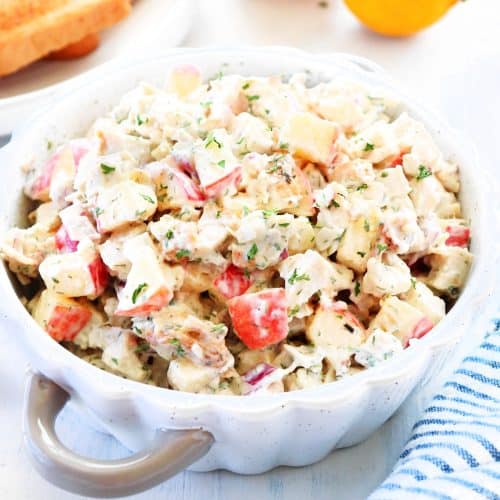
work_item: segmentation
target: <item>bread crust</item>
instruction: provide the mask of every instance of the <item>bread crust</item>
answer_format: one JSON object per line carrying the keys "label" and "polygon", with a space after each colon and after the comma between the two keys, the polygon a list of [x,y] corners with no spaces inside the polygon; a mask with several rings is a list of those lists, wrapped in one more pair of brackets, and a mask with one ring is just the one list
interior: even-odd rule
{"label": "bread crust", "polygon": [[[116,23],[128,15],[131,7],[129,0],[49,0],[52,6],[57,5],[55,9],[47,11],[45,6],[35,11],[38,15],[9,29],[0,29],[0,77],[9,74],[43,57],[52,52],[63,48],[84,38],[89,34],[98,32]],[[7,16],[5,9],[0,17],[5,25],[12,24],[14,10],[10,9]],[[33,7],[44,2],[41,0],[33,1]],[[21,18],[26,17],[22,13]]]}

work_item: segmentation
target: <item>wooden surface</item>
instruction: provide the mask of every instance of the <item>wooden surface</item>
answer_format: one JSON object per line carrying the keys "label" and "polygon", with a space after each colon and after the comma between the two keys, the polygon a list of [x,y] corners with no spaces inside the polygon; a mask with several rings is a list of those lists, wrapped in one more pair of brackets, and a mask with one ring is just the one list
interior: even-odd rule
{"label": "wooden surface", "polygon": [[[199,0],[198,13],[186,44],[190,46],[252,44],[270,44],[291,45],[318,52],[347,51],[371,58],[383,66],[415,95],[441,109],[451,122],[478,145],[482,168],[496,169],[500,162],[500,103],[497,96],[500,85],[500,31],[497,26],[500,15],[498,0],[460,2],[445,20],[417,37],[403,40],[384,39],[364,31],[346,10],[339,0],[330,1],[328,9],[319,7],[317,1],[227,0]],[[362,444],[352,448],[336,451],[320,463],[300,469],[282,468],[257,476],[240,476],[222,471],[204,474],[184,473],[149,492],[131,497],[138,500],[175,499],[268,500],[321,499],[354,500],[365,498],[389,473],[417,417],[444,376],[443,372],[423,388],[417,389],[394,417]],[[22,446],[21,415],[26,362],[15,341],[16,332],[0,330],[1,347],[0,354],[0,499],[5,500],[55,500],[79,498],[54,488],[37,475],[28,462]],[[59,419],[58,426],[63,440],[81,453],[102,458],[119,458],[128,452],[112,438],[92,430],[86,421],[68,409]],[[478,342],[496,302],[486,298],[477,311],[477,322],[443,371],[452,370],[470,346]]]}

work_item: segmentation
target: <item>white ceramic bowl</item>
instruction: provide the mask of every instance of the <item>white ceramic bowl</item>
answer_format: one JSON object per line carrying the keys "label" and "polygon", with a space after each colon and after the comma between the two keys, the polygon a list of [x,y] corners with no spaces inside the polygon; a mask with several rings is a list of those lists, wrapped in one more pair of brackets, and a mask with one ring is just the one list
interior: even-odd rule
{"label": "white ceramic bowl", "polygon": [[[386,88],[402,101],[412,116],[426,125],[443,151],[458,161],[461,171],[462,187],[461,200],[465,217],[471,219],[473,263],[464,291],[451,311],[430,333],[394,358],[352,377],[311,389],[272,395],[258,395],[250,397],[190,394],[137,383],[100,370],[76,357],[55,342],[38,326],[19,301],[12,281],[4,267],[0,268],[1,305],[4,327],[14,331],[24,347],[33,370],[44,375],[70,393],[72,400],[96,418],[104,428],[133,451],[141,450],[153,440],[157,429],[204,429],[213,436],[214,442],[207,454],[189,468],[198,471],[209,471],[221,468],[244,474],[261,473],[279,465],[302,466],[323,459],[333,448],[350,446],[363,440],[393,414],[412,390],[437,370],[469,324],[487,278],[486,268],[492,244],[488,227],[488,184],[483,182],[470,147],[438,118],[395,88],[389,78],[372,63],[342,54],[321,56],[283,48],[249,48],[245,49],[179,49],[152,59],[114,64],[113,71],[103,70],[70,94],[61,96],[13,136],[12,142],[0,152],[4,181],[0,187],[1,230],[25,222],[26,204],[22,195],[23,177],[19,166],[30,156],[46,155],[46,141],[58,142],[84,132],[94,119],[116,104],[120,96],[143,79],[161,85],[170,67],[180,63],[192,63],[200,67],[206,78],[218,72],[263,75],[309,71],[323,80],[340,75],[369,85]],[[62,486],[75,491],[84,491],[67,480]],[[101,489],[91,490],[91,494],[115,494]],[[144,485],[124,492],[139,491]]]}

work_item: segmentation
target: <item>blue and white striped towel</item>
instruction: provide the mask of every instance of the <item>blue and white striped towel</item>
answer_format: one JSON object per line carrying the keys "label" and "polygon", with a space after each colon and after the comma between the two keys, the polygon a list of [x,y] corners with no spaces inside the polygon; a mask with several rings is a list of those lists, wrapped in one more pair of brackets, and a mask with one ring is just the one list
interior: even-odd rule
{"label": "blue and white striped towel", "polygon": [[481,345],[468,355],[435,397],[413,429],[413,433],[390,476],[371,494],[368,500],[389,500],[424,499],[453,500],[500,499],[500,319],[495,319],[493,330],[486,335]]}

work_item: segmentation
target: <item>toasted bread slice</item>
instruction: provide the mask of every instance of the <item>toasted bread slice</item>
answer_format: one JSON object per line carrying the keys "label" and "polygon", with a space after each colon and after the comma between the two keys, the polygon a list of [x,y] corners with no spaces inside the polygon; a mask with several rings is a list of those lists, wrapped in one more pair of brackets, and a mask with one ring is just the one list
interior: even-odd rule
{"label": "toasted bread slice", "polygon": [[51,52],[61,49],[84,38],[91,33],[95,33],[114,24],[126,16],[130,10],[130,0],[3,0],[0,4],[0,77],[9,74],[45,56]]}
{"label": "toasted bread slice", "polygon": [[50,53],[46,58],[53,60],[68,60],[82,57],[94,51],[99,46],[100,40],[99,33],[91,33],[82,39],[67,46],[59,50]]}

